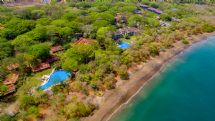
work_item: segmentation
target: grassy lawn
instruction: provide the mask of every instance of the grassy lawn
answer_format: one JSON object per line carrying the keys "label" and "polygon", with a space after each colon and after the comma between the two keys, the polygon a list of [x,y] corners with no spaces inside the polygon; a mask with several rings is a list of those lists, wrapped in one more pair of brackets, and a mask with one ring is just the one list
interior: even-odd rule
{"label": "grassy lawn", "polygon": [[16,94],[19,95],[21,95],[27,93],[30,89],[35,87],[36,89],[41,83],[42,85],[42,82],[40,78],[44,75],[46,75],[50,74],[53,68],[51,68],[46,70],[33,74],[25,79],[25,81],[22,87],[19,88]]}

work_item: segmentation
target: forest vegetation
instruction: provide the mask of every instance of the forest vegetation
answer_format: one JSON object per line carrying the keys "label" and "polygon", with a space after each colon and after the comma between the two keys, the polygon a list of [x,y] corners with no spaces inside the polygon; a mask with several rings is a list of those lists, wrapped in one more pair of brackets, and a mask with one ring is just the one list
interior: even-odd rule
{"label": "forest vegetation", "polygon": [[[26,121],[31,120],[60,121],[64,120],[75,121],[88,116],[100,106],[92,101],[96,96],[100,97],[108,90],[115,89],[118,80],[125,80],[129,79],[129,75],[128,71],[132,66],[146,62],[151,58],[158,56],[160,52],[172,47],[173,43],[180,41],[185,44],[190,44],[189,39],[190,36],[215,31],[215,24],[202,18],[204,17],[215,16],[215,8],[213,0],[166,0],[162,1],[150,0],[79,0],[69,0],[65,3],[58,3],[54,1],[47,5],[26,7],[14,7],[0,6],[0,97],[2,107],[8,107],[12,105],[13,109],[17,109],[11,114],[0,110],[0,120],[7,121]],[[40,78],[44,75],[50,73],[53,68],[66,70],[74,74],[71,78],[59,85],[53,86],[49,91],[42,91],[37,88],[42,84]],[[44,62],[53,55],[61,59],[50,64],[50,68],[39,72],[33,73],[32,68]],[[15,90],[8,95],[9,87],[2,82],[12,74],[17,74],[19,77],[15,84]],[[114,38],[117,32],[125,28],[135,31],[133,35],[125,34],[120,34],[118,39]],[[161,10],[164,13],[158,14],[141,8],[142,4]],[[132,46],[127,49],[122,49],[117,46],[122,42],[126,42]],[[50,49],[56,46],[62,46],[62,51],[54,53],[50,52]],[[87,42],[77,43],[80,38],[84,38]]]}

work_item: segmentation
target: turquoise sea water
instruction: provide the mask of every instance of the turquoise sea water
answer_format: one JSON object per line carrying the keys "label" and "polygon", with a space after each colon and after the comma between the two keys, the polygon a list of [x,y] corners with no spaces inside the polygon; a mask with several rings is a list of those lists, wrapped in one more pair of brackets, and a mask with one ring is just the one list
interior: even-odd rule
{"label": "turquoise sea water", "polygon": [[204,41],[203,41],[194,45],[183,53],[175,60],[170,64],[159,74],[152,80],[153,84],[151,84],[149,88],[143,90],[125,107],[122,110],[119,114],[115,115],[111,121],[215,121],[215,37],[211,37]]}
{"label": "turquoise sea water", "polygon": [[62,70],[58,70],[53,73],[51,75],[48,81],[43,85],[39,87],[39,89],[44,90],[48,89],[49,88],[54,85],[59,84],[69,78],[70,74],[69,72]]}

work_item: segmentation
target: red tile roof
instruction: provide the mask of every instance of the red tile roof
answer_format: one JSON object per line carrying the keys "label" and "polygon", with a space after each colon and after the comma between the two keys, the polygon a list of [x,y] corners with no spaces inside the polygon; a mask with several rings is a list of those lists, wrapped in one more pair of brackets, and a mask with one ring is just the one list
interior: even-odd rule
{"label": "red tile roof", "polygon": [[56,61],[60,60],[60,57],[56,56],[53,56],[53,55],[49,57],[43,62],[46,63],[52,63]]}
{"label": "red tile roof", "polygon": [[47,59],[42,61],[43,62],[33,67],[32,67],[31,71],[32,69],[32,72],[35,72],[33,73],[37,72],[50,68],[50,64],[56,61],[60,60],[60,57],[52,55],[53,56],[48,57]]}
{"label": "red tile roof", "polygon": [[16,90],[16,86],[13,84],[9,84],[11,85],[7,85],[8,90],[7,91],[4,95],[14,92]]}
{"label": "red tile roof", "polygon": [[1,93],[0,91],[0,96],[3,96],[13,92],[16,90],[16,86],[14,84],[5,85],[7,86],[7,92]]}
{"label": "red tile roof", "polygon": [[14,84],[15,84],[18,79],[19,75],[20,74],[12,74],[6,78],[3,82],[3,84],[7,85]]}
{"label": "red tile roof", "polygon": [[58,45],[51,47],[51,51],[50,49],[51,53],[55,53],[63,50],[65,49],[60,45]]}
{"label": "red tile roof", "polygon": [[32,72],[37,72],[50,68],[50,64],[48,63],[41,63],[32,68]]}
{"label": "red tile roof", "polygon": [[88,44],[96,41],[96,40],[88,38],[81,38],[74,43],[76,44]]}

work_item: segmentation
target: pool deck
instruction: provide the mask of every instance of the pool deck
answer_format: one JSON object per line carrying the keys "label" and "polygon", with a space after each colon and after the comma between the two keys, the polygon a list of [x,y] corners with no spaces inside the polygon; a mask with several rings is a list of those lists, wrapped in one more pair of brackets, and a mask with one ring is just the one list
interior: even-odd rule
{"label": "pool deck", "polygon": [[[50,74],[49,73],[49,78],[48,78],[44,81],[43,82],[40,86],[42,86],[46,84],[50,78],[50,76],[54,73],[56,69],[54,68]],[[45,90],[42,91],[46,91],[50,89],[51,89],[51,87]]]}

